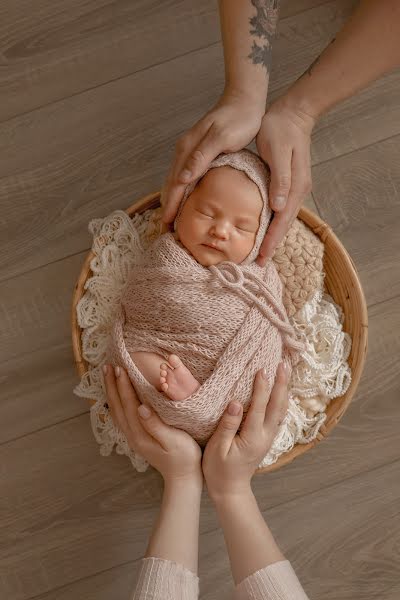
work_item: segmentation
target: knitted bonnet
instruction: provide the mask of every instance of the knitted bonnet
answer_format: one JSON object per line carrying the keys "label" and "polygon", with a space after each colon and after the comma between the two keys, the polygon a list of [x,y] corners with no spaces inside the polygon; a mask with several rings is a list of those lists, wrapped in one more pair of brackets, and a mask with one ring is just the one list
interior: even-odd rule
{"label": "knitted bonnet", "polygon": [[268,186],[270,179],[270,173],[267,166],[258,155],[248,149],[244,149],[240,151],[220,155],[210,163],[209,167],[198,177],[186,186],[174,223],[174,230],[176,231],[178,221],[185,203],[188,198],[201,178],[211,169],[224,166],[229,166],[244,172],[258,187],[263,201],[263,206],[261,214],[259,227],[256,236],[254,245],[250,253],[240,264],[244,265],[249,264],[257,258],[260,247],[266,232],[272,215],[268,200]]}

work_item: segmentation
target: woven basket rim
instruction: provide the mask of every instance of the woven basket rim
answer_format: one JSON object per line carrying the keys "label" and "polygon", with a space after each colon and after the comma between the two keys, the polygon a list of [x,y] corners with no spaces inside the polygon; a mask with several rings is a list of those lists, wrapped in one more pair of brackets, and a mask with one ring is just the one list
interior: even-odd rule
{"label": "woven basket rim", "polygon": [[[368,346],[368,315],[366,302],[355,264],[338,238],[329,225],[316,214],[305,207],[301,207],[297,217],[306,224],[321,240],[324,244],[324,271],[326,271],[326,261],[334,255],[341,271],[342,277],[337,277],[337,282],[345,281],[349,284],[341,303],[335,298],[334,289],[327,288],[327,291],[341,307],[346,318],[354,323],[352,335],[352,349],[348,360],[352,373],[352,381],[346,393],[342,396],[331,400],[326,410],[327,418],[320,428],[316,438],[308,444],[297,444],[288,452],[280,456],[276,462],[271,465],[256,470],[255,475],[276,470],[285,465],[290,463],[296,458],[315,446],[319,442],[326,438],[342,417],[351,401],[358,386],[365,363]],[[85,292],[84,287],[87,280],[91,275],[90,263],[95,255],[90,249],[83,263],[73,293],[71,309],[72,343],[75,362],[79,376],[82,377],[87,370],[89,365],[82,355],[81,336],[82,331],[78,323],[76,309],[79,301]],[[160,191],[146,195],[124,210],[131,217],[136,213],[142,213],[147,210],[160,207]],[[90,404],[94,404],[96,400],[89,400]]]}

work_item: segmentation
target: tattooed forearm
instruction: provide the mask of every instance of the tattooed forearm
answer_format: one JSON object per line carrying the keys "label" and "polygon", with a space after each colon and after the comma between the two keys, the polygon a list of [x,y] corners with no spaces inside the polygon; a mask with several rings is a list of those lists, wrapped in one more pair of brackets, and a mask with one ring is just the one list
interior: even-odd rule
{"label": "tattooed forearm", "polygon": [[279,0],[251,0],[251,4],[256,8],[257,14],[249,20],[251,26],[250,33],[262,39],[261,45],[253,40],[252,52],[247,56],[252,60],[253,64],[260,64],[266,68],[267,74],[270,73],[272,58],[272,41],[274,37],[278,20],[278,10]]}

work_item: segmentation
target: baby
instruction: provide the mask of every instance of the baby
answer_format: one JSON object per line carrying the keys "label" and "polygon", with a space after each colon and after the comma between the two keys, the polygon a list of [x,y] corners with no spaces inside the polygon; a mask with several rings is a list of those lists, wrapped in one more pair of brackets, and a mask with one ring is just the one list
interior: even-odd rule
{"label": "baby", "polygon": [[234,399],[243,405],[244,415],[250,404],[255,374],[262,367],[266,369],[268,379],[273,382],[279,362],[284,361],[290,368],[296,361],[302,347],[288,318],[282,299],[282,284],[272,259],[262,268],[255,262],[271,218],[268,197],[269,171],[261,159],[248,149],[237,152],[219,155],[199,178],[186,186],[174,223],[174,230],[162,234],[151,243],[131,268],[112,330],[109,348],[109,363],[124,366],[141,401],[153,407],[165,423],[184,429],[201,444],[205,444],[214,430],[228,403]]}
{"label": "baby", "polygon": [[[177,221],[173,237],[201,266],[208,267],[227,260],[239,265],[247,258],[254,247],[263,207],[263,201],[259,188],[244,172],[230,166],[222,166],[218,168],[211,168],[200,180],[184,204]],[[130,352],[131,358],[147,380],[158,390],[163,392],[172,400],[184,400],[199,388],[200,383],[193,375],[176,354],[170,354],[167,361],[156,352]]]}

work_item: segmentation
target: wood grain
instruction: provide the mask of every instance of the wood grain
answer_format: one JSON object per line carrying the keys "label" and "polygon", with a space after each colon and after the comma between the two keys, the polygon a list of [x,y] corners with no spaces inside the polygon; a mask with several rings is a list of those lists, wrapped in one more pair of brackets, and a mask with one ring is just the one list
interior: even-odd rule
{"label": "wood grain", "polygon": [[[23,1],[3,0],[1,10],[0,37],[3,41],[0,84],[2,88],[2,102],[0,108],[0,122],[68,97],[171,60],[177,57],[211,45],[221,43],[218,8],[218,4],[213,0],[205,0],[199,3],[194,0],[175,0],[160,3],[153,0],[116,0],[88,0],[83,3],[78,0],[59,1],[45,0],[35,3],[35,11],[31,11],[29,3]],[[300,0],[294,3],[289,0],[283,0],[280,9],[280,21],[304,11],[325,4],[324,0]]]}
{"label": "wood grain", "polygon": [[[129,598],[162,498],[162,477],[150,467],[146,473],[136,473],[125,456],[102,457],[91,430],[87,402],[72,395],[78,378],[74,370],[70,334],[70,305],[74,284],[91,242],[87,223],[162,187],[177,139],[213,105],[224,86],[224,69],[216,1],[171,0],[167,2],[115,0],[37,0],[4,0],[0,9],[1,68],[0,147],[0,264],[1,382],[0,487],[0,598],[10,600],[123,600]],[[398,229],[400,213],[400,120],[399,69],[381,78],[325,115],[315,127],[312,143],[313,191],[305,203],[330,224],[351,255],[359,271],[369,306],[369,350],[365,372],[353,402],[327,439],[286,468],[253,479],[253,489],[269,525],[312,600],[399,600],[399,459],[400,252]],[[284,0],[275,43],[268,102],[281,95],[326,46],[357,5],[354,0]],[[200,549],[201,599],[229,599],[232,579],[224,539],[205,489],[201,508]]]}
{"label": "wood grain", "polygon": [[[127,458],[114,454],[106,458],[100,457],[97,445],[92,436],[87,415],[81,415],[10,442],[0,447],[1,485],[0,512],[1,516],[0,577],[9,598],[26,598],[95,574],[141,557],[161,500],[162,482],[160,475],[150,467],[145,473],[135,473]],[[371,347],[365,372],[357,397],[341,421],[326,440],[290,465],[276,472],[253,478],[253,488],[262,510],[270,511],[289,502],[296,506],[304,501],[313,506],[315,493],[331,506],[331,518],[342,508],[331,490],[336,486],[347,485],[372,471],[375,478],[386,465],[398,462],[400,451],[398,428],[398,400],[400,393],[397,359],[400,344],[397,334],[400,324],[400,309],[398,301],[392,300],[372,308],[370,317]],[[204,490],[201,521],[201,534],[219,528],[210,500]],[[19,596],[17,582],[10,574],[16,574],[18,581],[28,581],[30,586]],[[286,539],[280,530],[275,532],[280,543],[291,539],[288,527]],[[362,503],[363,495],[357,495],[357,486],[354,491],[354,504]],[[400,493],[399,487],[393,478],[393,493]],[[321,528],[322,513],[315,517]],[[208,552],[214,548],[214,543],[209,541]],[[292,538],[298,530],[293,526]],[[208,578],[216,583],[211,572]]]}
{"label": "wood grain", "polygon": [[[8,221],[0,226],[0,280],[41,266],[79,252],[88,247],[87,223],[91,218],[104,216],[114,209],[129,206],[134,200],[161,188],[168,171],[177,138],[197,121],[213,106],[223,89],[224,81],[223,55],[220,45],[212,45],[175,58],[167,63],[158,64],[45,106],[0,124],[0,203]],[[284,20],[279,35],[284,37],[283,47],[277,39],[277,72],[272,74],[271,87],[282,87],[288,78],[292,81],[304,71],[352,10],[348,1],[340,0],[308,10],[306,19],[302,14]],[[279,65],[279,52],[291,57],[287,64]],[[63,81],[62,72],[56,80]]]}
{"label": "wood grain", "polygon": [[351,256],[358,270],[368,305],[400,295],[400,247],[399,222],[400,172],[399,168],[400,154],[400,135],[398,135],[349,154],[324,163],[313,168],[313,196],[322,218],[329,223]]}

